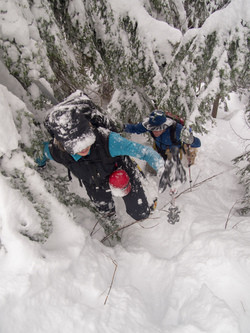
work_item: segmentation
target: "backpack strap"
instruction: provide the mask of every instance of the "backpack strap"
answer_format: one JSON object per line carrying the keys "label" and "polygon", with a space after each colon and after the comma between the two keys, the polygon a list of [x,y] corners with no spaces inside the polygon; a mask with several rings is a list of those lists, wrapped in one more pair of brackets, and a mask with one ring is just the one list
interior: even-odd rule
{"label": "backpack strap", "polygon": [[102,149],[98,149],[98,154],[100,158],[101,161],[104,161],[104,164],[110,164],[118,162],[123,158],[119,156],[115,157],[113,157],[111,156],[109,150],[109,137],[110,131],[107,131],[105,128],[105,132],[102,132],[101,128],[97,129],[95,127],[94,132],[95,134],[98,139],[99,145],[101,145]]}
{"label": "backpack strap", "polygon": [[170,126],[170,138],[171,140],[173,145],[181,145],[182,147],[182,142],[179,140],[178,142],[176,135],[176,131],[177,123],[176,123]]}
{"label": "backpack strap", "polygon": [[70,182],[72,179],[71,172],[69,168],[67,169],[68,171],[68,178]]}
{"label": "backpack strap", "polygon": [[173,145],[179,144],[178,143],[176,136],[176,129],[177,123],[176,123],[170,126],[170,138]]}

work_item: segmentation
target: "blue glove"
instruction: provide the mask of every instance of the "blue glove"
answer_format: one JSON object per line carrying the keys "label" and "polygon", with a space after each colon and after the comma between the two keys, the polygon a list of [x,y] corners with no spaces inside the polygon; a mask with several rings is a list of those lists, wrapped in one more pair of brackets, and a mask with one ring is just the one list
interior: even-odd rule
{"label": "blue glove", "polygon": [[49,142],[43,142],[43,147],[44,145],[43,152],[43,157],[39,158],[38,158],[34,161],[37,163],[38,167],[45,167],[46,165],[46,163],[48,159],[52,159],[51,154],[50,156],[49,146]]}
{"label": "blue glove", "polygon": [[187,127],[183,127],[180,134],[180,138],[182,142],[187,144],[190,145],[194,142],[194,137],[192,131],[192,129],[190,128],[188,129]]}
{"label": "blue glove", "polygon": [[38,167],[45,167],[46,165],[47,159],[44,154],[43,158],[38,158],[34,161],[37,163]]}

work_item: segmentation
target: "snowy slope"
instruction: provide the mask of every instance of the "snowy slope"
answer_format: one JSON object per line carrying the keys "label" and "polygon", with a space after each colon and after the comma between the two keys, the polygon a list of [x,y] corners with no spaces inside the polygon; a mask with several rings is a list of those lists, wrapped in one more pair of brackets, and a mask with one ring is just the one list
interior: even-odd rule
{"label": "snowy slope", "polygon": [[[249,218],[235,215],[235,202],[241,199],[244,192],[238,181],[232,159],[244,150],[244,142],[234,132],[244,128],[242,105],[236,100],[231,102],[229,119],[217,119],[217,127],[211,128],[207,136],[201,137],[202,143],[195,165],[190,169],[194,187],[190,193],[188,182],[178,188],[179,194],[176,203],[181,211],[181,221],[173,226],[166,221],[170,198],[168,190],[159,197],[158,208],[149,219],[124,229],[121,243],[113,247],[105,246],[99,241],[104,235],[100,232],[91,237],[90,233],[95,223],[94,216],[86,209],[67,208],[48,192],[47,185],[36,170],[28,165],[33,161],[15,145],[18,140],[27,141],[27,124],[15,131],[16,113],[25,106],[1,85],[1,105],[5,106],[6,121],[1,123],[1,133],[10,140],[0,144],[3,156],[1,160],[0,215],[0,333],[48,332],[72,333],[89,332],[150,333],[165,332],[248,333],[250,325],[250,252],[249,243],[250,231]],[[6,174],[17,167],[26,175],[26,183],[37,202],[42,202],[52,220],[53,230],[45,244],[37,243],[20,233],[25,228],[35,232],[40,224],[39,216],[26,196],[14,188]],[[80,193],[85,194],[75,181],[71,185]],[[123,207],[118,198],[119,215],[123,215]],[[129,223],[129,218],[125,215],[120,223]]]}
{"label": "snowy slope", "polygon": [[[206,124],[209,134],[201,137],[202,144],[195,164],[191,169],[193,189],[189,192],[189,181],[178,188],[176,203],[181,211],[180,222],[171,226],[167,221],[170,198],[168,191],[160,195],[157,209],[149,219],[124,229],[121,242],[113,247],[102,244],[103,231],[95,226],[95,216],[88,209],[77,206],[67,207],[58,200],[46,175],[56,170],[61,176],[68,175],[66,171],[52,162],[42,171],[37,171],[33,158],[27,155],[28,148],[38,143],[31,141],[36,138],[42,142],[41,134],[31,121],[34,111],[26,91],[0,61],[0,170],[0,333],[80,333],[84,332],[119,333],[250,333],[250,232],[249,217],[238,216],[236,211],[245,189],[238,184],[237,169],[230,160],[245,151],[246,142],[240,138],[250,138],[243,119],[244,104],[232,96],[228,115],[221,109],[216,128]],[[47,57],[46,48],[39,35],[38,24],[40,18],[47,19],[47,1],[33,1],[32,11],[28,1],[4,0],[1,5],[0,22],[0,38],[8,56],[16,66],[27,65],[27,76],[30,80],[40,79],[51,92],[49,81],[54,75]],[[163,22],[154,19],[141,8],[147,1],[119,1],[109,0],[116,14],[129,12],[130,17],[137,19],[140,33],[148,49],[148,57],[158,50],[167,63],[172,52],[171,44],[181,40],[180,31]],[[249,18],[249,7],[246,0],[232,2],[225,11],[214,12],[198,34],[201,41],[217,26],[221,36],[240,22]],[[75,64],[75,58],[64,40],[60,40],[57,28],[52,21],[51,31],[58,36],[57,45],[62,45],[65,53]],[[121,224],[129,224],[132,220],[125,214],[122,202],[117,197],[116,202]],[[70,191],[86,198],[86,191],[80,188],[77,180],[73,179],[69,186]],[[82,1],[75,0],[70,3],[71,10],[81,11],[80,21],[84,23],[84,10]],[[33,82],[29,88],[33,101],[40,97],[40,91]],[[154,192],[157,179],[152,176],[146,192]],[[189,41],[197,31],[191,28],[183,37]],[[44,243],[33,241],[28,237],[37,239],[45,234],[50,236]],[[43,121],[44,113],[36,110],[36,120]],[[216,91],[218,83],[214,79],[208,89]],[[133,140],[143,143],[146,139],[142,136],[133,136]],[[160,72],[155,79],[155,85],[162,83]],[[194,112],[191,119],[198,115]]]}

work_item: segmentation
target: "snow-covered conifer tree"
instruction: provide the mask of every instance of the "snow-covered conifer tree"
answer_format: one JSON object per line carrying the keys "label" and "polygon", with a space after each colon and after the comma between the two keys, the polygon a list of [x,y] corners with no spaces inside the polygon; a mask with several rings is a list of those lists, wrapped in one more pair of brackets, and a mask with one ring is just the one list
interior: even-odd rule
{"label": "snow-covered conifer tree", "polygon": [[[249,52],[248,39],[249,29],[244,12],[244,1],[240,3],[234,1],[220,10],[215,12],[207,18],[201,28],[188,30],[184,35],[171,63],[166,69],[164,75],[164,79],[168,88],[161,105],[173,110],[189,120],[192,113],[192,119],[196,124],[196,130],[202,130],[202,123],[210,116],[212,105],[218,94],[223,102],[231,91],[247,92],[247,79],[249,75]],[[238,16],[234,14],[238,10],[242,14]]]}

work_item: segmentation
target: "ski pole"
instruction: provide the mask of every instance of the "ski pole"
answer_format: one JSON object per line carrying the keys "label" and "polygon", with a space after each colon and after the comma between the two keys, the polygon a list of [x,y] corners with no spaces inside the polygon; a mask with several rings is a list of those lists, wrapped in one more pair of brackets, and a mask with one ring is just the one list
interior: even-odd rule
{"label": "ski pole", "polygon": [[192,185],[191,170],[191,161],[190,152],[189,145],[187,145],[188,155],[188,161],[189,175],[190,190],[191,192],[192,190]]}
{"label": "ski pole", "polygon": [[175,199],[176,189],[174,189],[171,187],[170,189],[171,203],[172,206],[175,207]]}

